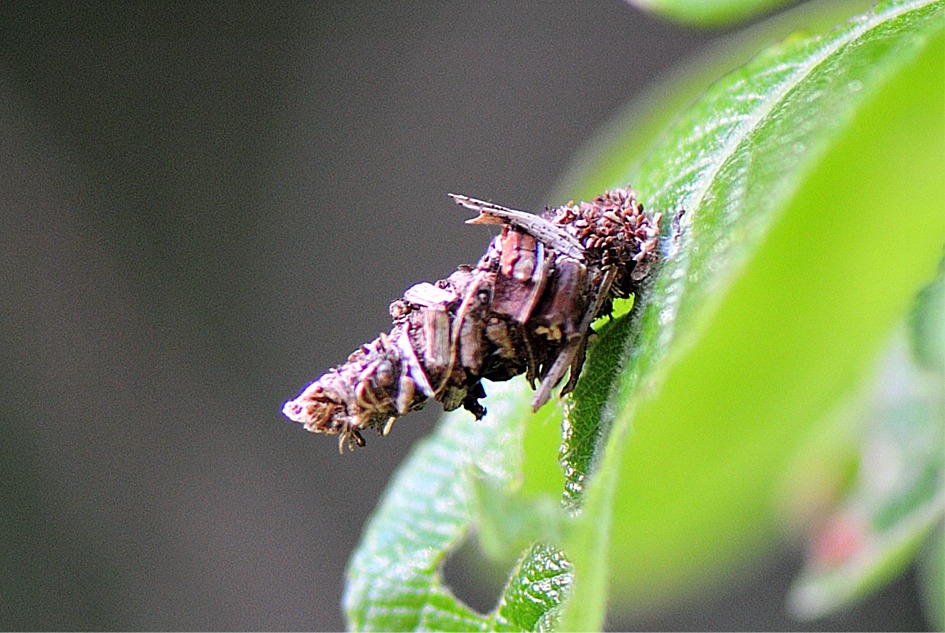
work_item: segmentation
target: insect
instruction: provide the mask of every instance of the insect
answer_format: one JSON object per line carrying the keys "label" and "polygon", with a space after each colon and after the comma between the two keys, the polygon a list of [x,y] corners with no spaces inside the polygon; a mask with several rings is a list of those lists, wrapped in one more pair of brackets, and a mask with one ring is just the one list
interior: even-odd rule
{"label": "insect", "polygon": [[437,399],[448,412],[462,406],[479,419],[487,412],[479,401],[486,396],[481,380],[504,381],[523,373],[535,392],[532,405],[535,411],[548,401],[554,388],[569,373],[561,395],[571,392],[582,369],[592,320],[611,312],[613,299],[632,295],[656,261],[661,214],[647,215],[630,187],[608,191],[590,201],[550,208],[538,215],[451,193],[456,204],[479,213],[466,223],[501,225],[501,231],[475,266],[461,265],[446,279],[412,286],[390,306],[392,329],[353,352],[345,363],[328,371],[283,406],[284,415],[313,432],[339,435],[339,450],[366,444],[361,432],[372,428],[386,436],[396,419]]}

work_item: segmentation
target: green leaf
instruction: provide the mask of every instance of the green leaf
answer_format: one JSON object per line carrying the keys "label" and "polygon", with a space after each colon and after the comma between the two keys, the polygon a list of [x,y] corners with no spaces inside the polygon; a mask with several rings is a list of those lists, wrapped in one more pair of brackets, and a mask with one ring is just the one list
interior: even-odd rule
{"label": "green leaf", "polygon": [[493,618],[488,624],[487,630],[513,631],[556,630],[558,609],[570,587],[572,576],[571,564],[561,552],[547,546],[537,545],[527,550],[513,576],[516,581],[509,583]]}
{"label": "green leaf", "polygon": [[911,317],[913,352],[918,363],[923,367],[941,376],[945,376],[945,273],[945,260],[943,260],[938,278],[921,292],[916,306]]}
{"label": "green leaf", "polygon": [[512,392],[495,389],[489,400],[490,414],[477,423],[468,415],[450,414],[434,435],[421,442],[390,484],[387,495],[366,527],[360,544],[349,564],[344,603],[350,628],[358,630],[412,631],[417,630],[477,630],[484,627],[486,620],[455,599],[443,583],[439,569],[447,554],[461,543],[475,518],[472,513],[476,477],[488,475],[496,482],[511,483],[521,468],[520,446],[521,442],[520,411],[511,401]]}
{"label": "green leaf", "polygon": [[840,505],[814,535],[805,569],[795,583],[788,603],[797,618],[816,618],[846,606],[886,583],[907,568],[931,533],[945,518],[945,401],[940,378],[932,380],[910,365],[905,350],[884,358],[882,375],[871,391],[876,395],[871,420],[861,433],[864,438],[859,473],[855,485]]}
{"label": "green leaf", "polygon": [[767,12],[781,5],[786,4],[789,0],[628,0],[640,8],[654,13],[668,19],[697,26],[712,27],[735,23]]}
{"label": "green leaf", "polygon": [[[811,539],[807,564],[792,590],[789,602],[797,618],[817,618],[852,603],[905,570],[936,525],[941,527],[945,514],[945,394],[941,361],[928,351],[940,345],[945,325],[943,282],[942,274],[920,293],[910,316],[911,358],[903,342],[882,360],[880,378],[872,380],[867,423],[858,434],[861,439],[859,473],[851,490]],[[941,619],[941,607],[931,616]]]}
{"label": "green leaf", "polygon": [[535,542],[560,543],[566,538],[565,534],[571,527],[568,517],[563,514],[557,499],[550,496],[535,497],[524,494],[519,490],[510,491],[503,482],[487,478],[476,478],[473,483],[473,515],[478,517],[478,534],[481,547],[490,558],[497,560],[513,559]]}
{"label": "green leaf", "polygon": [[[856,381],[936,264],[945,238],[942,80],[942,1],[882,4],[873,12],[823,35],[791,37],[720,80],[658,136],[642,163],[635,145],[605,167],[612,186],[633,182],[650,209],[664,210],[664,261],[651,286],[638,294],[631,314],[604,326],[574,396],[567,404],[564,481],[554,458],[559,437],[554,406],[532,416],[526,413],[530,396],[521,381],[488,387],[490,415],[481,423],[451,415],[408,459],[369,525],[350,565],[345,604],[352,629],[600,629],[611,577],[611,596],[645,604],[702,581],[709,574],[769,543],[777,531],[772,509],[779,476],[818,418]],[[549,510],[474,501],[477,488],[519,499],[565,489],[567,509],[576,516],[555,529],[536,528],[536,535],[561,541],[535,548],[521,559],[495,612],[479,617],[449,593],[438,571],[444,559],[487,514],[490,538],[501,540],[505,515],[510,542],[519,542],[531,519]],[[680,234],[674,237],[669,218],[683,208]],[[485,487],[475,479],[483,473],[498,480]]]}
{"label": "green leaf", "polygon": [[643,92],[636,95],[582,147],[576,151],[570,165],[554,190],[550,200],[587,199],[623,180],[628,173],[635,173],[642,159],[671,125],[674,119],[721,77],[741,67],[758,51],[792,34],[825,32],[855,15],[871,10],[875,3],[870,0],[815,0],[745,30],[732,33],[708,46],[704,54],[659,77]]}

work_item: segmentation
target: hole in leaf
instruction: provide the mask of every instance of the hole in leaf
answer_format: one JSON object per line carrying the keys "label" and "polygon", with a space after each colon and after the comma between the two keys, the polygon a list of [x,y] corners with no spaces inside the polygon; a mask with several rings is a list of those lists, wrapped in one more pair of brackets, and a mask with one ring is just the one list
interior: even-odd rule
{"label": "hole in leaf", "polygon": [[444,581],[456,597],[480,614],[490,614],[496,607],[502,595],[515,561],[496,561],[487,557],[479,546],[476,533],[469,533],[460,546],[447,557],[442,569]]}

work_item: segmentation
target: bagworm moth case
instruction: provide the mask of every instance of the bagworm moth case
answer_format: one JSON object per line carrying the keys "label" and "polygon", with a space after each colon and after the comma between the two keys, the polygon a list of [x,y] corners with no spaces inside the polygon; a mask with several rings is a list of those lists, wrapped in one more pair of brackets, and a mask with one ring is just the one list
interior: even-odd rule
{"label": "bagworm moth case", "polygon": [[536,410],[549,400],[553,388],[570,372],[562,393],[570,392],[580,375],[592,320],[611,311],[612,299],[631,295],[656,261],[660,215],[648,216],[630,188],[608,191],[591,201],[550,208],[540,215],[506,208],[464,196],[450,194],[457,204],[480,213],[467,223],[501,224],[502,230],[475,266],[461,265],[448,277],[435,283],[417,283],[390,305],[393,328],[351,354],[346,363],[328,371],[283,406],[285,415],[314,433],[339,434],[339,447],[365,444],[361,430],[372,428],[386,435],[396,418],[423,407],[431,399],[440,401],[447,411],[463,406],[479,419],[486,413],[479,399],[486,397],[481,380],[503,381],[524,373],[536,392],[532,405]]}

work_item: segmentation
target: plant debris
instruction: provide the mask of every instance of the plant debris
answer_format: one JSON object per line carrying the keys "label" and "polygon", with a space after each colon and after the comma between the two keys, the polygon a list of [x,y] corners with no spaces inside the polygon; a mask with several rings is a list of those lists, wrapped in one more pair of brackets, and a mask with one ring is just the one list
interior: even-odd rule
{"label": "plant debris", "polygon": [[571,371],[561,395],[571,392],[581,372],[592,320],[611,312],[613,299],[631,296],[656,262],[661,214],[647,215],[632,189],[612,189],[590,201],[548,209],[538,215],[451,193],[454,202],[480,214],[466,223],[502,225],[502,230],[475,266],[461,265],[447,278],[433,283],[421,282],[407,289],[403,297],[390,305],[393,329],[352,353],[346,361],[306,387],[298,397],[285,403],[283,414],[312,432],[339,435],[339,448],[365,445],[361,431],[372,427],[386,436],[397,418],[422,407],[431,399],[440,401],[447,412],[463,406],[479,419],[487,412],[479,401],[486,396],[481,380],[504,381],[523,373],[536,392],[532,404],[535,411],[548,401],[553,389]]}

